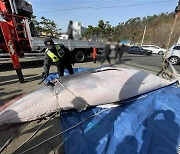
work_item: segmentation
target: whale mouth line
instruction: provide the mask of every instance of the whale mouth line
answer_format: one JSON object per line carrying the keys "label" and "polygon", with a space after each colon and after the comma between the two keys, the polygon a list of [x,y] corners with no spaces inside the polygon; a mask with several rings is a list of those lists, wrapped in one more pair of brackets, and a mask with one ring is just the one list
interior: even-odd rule
{"label": "whale mouth line", "polygon": [[22,94],[21,94],[13,96],[11,100],[3,103],[1,104],[0,105],[0,113],[2,111],[15,102],[19,100],[26,95],[28,94],[24,93]]}

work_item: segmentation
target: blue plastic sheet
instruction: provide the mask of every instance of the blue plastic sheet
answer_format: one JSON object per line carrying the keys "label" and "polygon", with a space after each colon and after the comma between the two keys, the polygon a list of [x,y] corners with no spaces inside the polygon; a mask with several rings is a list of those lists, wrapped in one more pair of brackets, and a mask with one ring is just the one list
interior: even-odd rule
{"label": "blue plastic sheet", "polygon": [[[51,81],[59,77],[60,76],[56,73],[50,73],[49,75],[45,80],[45,82]],[[89,71],[87,70],[92,70],[95,68],[73,68],[73,70],[75,74],[80,72]],[[67,69],[65,69],[64,73],[64,77],[65,76],[69,75],[69,71],[68,73]]]}
{"label": "blue plastic sheet", "polygon": [[72,154],[92,154],[96,153],[105,154],[105,153],[112,154],[134,154],[138,153],[145,154],[149,153],[150,154],[173,154],[177,153],[178,145],[180,142],[180,88],[178,88],[174,85],[173,85],[151,92],[145,95],[140,96],[135,99],[127,100],[125,104],[121,106],[105,110],[104,112],[100,113],[90,119],[89,117],[99,112],[104,110],[104,109],[96,107],[88,109],[82,112],[70,111],[62,113],[61,118],[62,130],[68,129],[86,119],[88,120],[67,132],[63,134],[64,144],[65,153]]}
{"label": "blue plastic sheet", "polygon": [[[152,92],[130,99],[124,102],[124,105],[118,107],[107,109],[96,107],[91,107],[86,110],[81,112],[77,112],[73,110],[66,111],[62,112],[60,117],[62,129],[64,131],[72,127],[74,127],[62,135],[63,140],[64,144],[64,149],[65,153],[70,154],[96,154],[94,153],[103,154],[138,154],[136,153],[145,154],[176,154],[178,147],[180,143],[180,88],[176,87],[176,85],[171,85]],[[80,68],[80,70],[76,69],[75,73],[89,69]]]}

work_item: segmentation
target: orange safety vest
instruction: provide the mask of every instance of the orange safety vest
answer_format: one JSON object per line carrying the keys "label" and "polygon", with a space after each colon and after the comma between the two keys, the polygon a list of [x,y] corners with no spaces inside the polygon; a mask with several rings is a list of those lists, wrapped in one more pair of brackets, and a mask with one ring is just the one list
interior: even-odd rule
{"label": "orange safety vest", "polygon": [[95,59],[97,55],[97,48],[93,48],[92,58]]}

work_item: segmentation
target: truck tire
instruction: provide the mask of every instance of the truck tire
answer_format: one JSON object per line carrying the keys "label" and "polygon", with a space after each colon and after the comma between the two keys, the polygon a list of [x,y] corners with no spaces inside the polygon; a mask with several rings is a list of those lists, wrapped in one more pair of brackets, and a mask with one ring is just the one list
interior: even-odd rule
{"label": "truck tire", "polygon": [[83,51],[77,51],[75,54],[75,61],[78,62],[84,62],[85,60],[86,55],[85,54]]}
{"label": "truck tire", "polygon": [[176,56],[173,56],[169,58],[169,61],[174,65],[175,65],[179,64],[180,60],[180,58]]}

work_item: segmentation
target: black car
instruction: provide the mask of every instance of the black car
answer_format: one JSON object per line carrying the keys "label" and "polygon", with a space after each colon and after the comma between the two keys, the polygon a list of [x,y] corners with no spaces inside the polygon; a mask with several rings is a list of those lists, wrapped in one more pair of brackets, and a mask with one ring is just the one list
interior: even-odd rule
{"label": "black car", "polygon": [[146,55],[152,55],[152,51],[144,49],[140,46],[130,46],[128,50],[128,53],[133,54]]}

